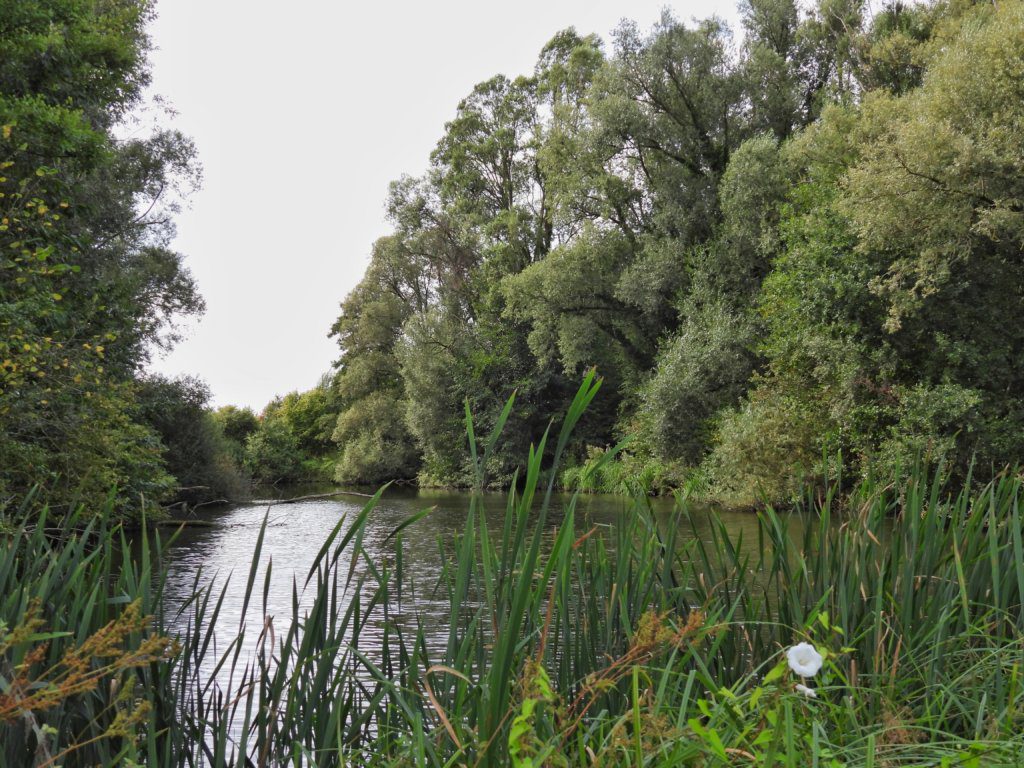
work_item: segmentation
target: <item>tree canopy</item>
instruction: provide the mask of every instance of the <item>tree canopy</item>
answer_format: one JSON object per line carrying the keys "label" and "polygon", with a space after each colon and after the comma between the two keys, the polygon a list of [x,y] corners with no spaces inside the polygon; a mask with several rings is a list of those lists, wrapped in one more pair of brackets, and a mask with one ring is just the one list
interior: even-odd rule
{"label": "tree canopy", "polygon": [[46,0],[30,2],[0,1],[0,506],[41,484],[53,505],[101,499],[117,488],[127,509],[139,506],[141,498],[164,499],[178,485],[167,471],[166,444],[141,409],[140,389],[153,388],[138,377],[153,350],[175,343],[177,318],[202,311],[203,303],[180,255],[170,249],[174,215],[183,197],[200,182],[194,145],[178,132],[166,129],[122,139],[114,129],[139,105],[149,78],[145,25],[153,13],[147,1]]}
{"label": "tree canopy", "polygon": [[0,505],[43,485],[58,505],[100,498],[116,486],[128,511],[145,498],[167,500],[186,489],[231,487],[240,469],[266,482],[318,478],[353,484],[405,480],[456,486],[472,481],[462,417],[468,404],[480,433],[494,426],[513,392],[518,401],[487,473],[499,484],[516,474],[519,459],[566,407],[583,372],[596,367],[606,386],[569,450],[581,466],[628,437],[617,473],[639,466],[649,491],[684,483],[738,499],[785,496],[841,467],[846,477],[890,474],[923,457],[959,477],[1024,459],[1024,332],[1016,322],[1024,292],[1023,19],[1022,3],[890,2],[874,12],[859,0],[743,0],[739,35],[718,18],[684,24],[666,11],[649,31],[625,21],[608,41],[563,29],[542,48],[532,73],[484,79],[455,108],[421,176],[394,180],[385,199],[391,231],[374,244],[364,278],[345,299],[331,332],[340,347],[336,368],[312,390],[277,398],[259,414],[231,407],[214,413],[202,382],[144,375],[150,354],[177,341],[177,319],[204,309],[195,284],[172,245],[174,213],[201,177],[192,142],[171,129],[125,138],[116,130],[139,106],[148,75],[145,0],[0,2]]}
{"label": "tree canopy", "polygon": [[394,231],[376,244],[366,278],[345,302],[335,330],[340,344],[338,417],[339,479],[352,480],[416,475],[423,481],[457,484],[467,481],[460,418],[465,401],[486,429],[514,390],[519,402],[506,446],[495,459],[495,478],[507,478],[517,456],[564,407],[575,378],[593,366],[606,380],[605,394],[575,447],[579,460],[629,435],[629,461],[666,462],[726,496],[781,495],[825,472],[838,452],[852,472],[891,471],[923,455],[963,475],[973,459],[994,466],[1022,459],[1021,332],[1009,319],[1021,308],[1022,19],[1021,3],[890,3],[874,14],[860,1],[823,0],[809,9],[787,0],[750,0],[741,4],[742,40],[717,18],[686,25],[668,13],[647,33],[626,21],[606,49],[600,39],[565,29],[543,48],[532,76],[487,79],[456,107],[423,177],[395,181],[387,205]]}

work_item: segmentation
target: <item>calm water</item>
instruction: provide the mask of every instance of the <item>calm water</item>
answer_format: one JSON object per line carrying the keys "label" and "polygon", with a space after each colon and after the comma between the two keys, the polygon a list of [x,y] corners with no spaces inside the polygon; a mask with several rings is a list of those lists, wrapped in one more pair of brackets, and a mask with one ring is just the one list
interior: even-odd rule
{"label": "calm water", "polygon": [[[324,540],[344,515],[353,520],[367,500],[352,496],[284,504],[262,501],[202,515],[211,527],[186,527],[164,552],[168,576],[164,604],[172,628],[186,630],[191,611],[178,612],[198,585],[229,586],[213,636],[219,650],[238,636],[241,625],[247,626],[242,653],[252,652],[267,617],[275,623],[275,630],[281,634],[292,613],[293,587],[301,604],[309,604],[312,590],[303,591],[306,576]],[[386,540],[394,529],[411,515],[432,506],[433,512],[403,531],[406,584],[400,611],[407,619],[414,613],[424,618],[429,642],[442,646],[447,638],[448,604],[444,594],[435,594],[442,545],[450,552],[452,539],[465,527],[470,495],[458,492],[397,489],[388,492],[369,517],[363,545],[377,566],[393,563],[395,542]],[[628,513],[630,501],[624,497],[592,495],[581,497],[577,507],[576,524],[581,534],[596,526],[606,532]],[[243,596],[261,524],[266,516],[268,520],[253,597],[243,617]],[[726,525],[749,541],[757,541],[756,517],[746,512],[723,512]],[[483,499],[491,535],[500,534],[505,512],[505,496],[496,493]],[[672,499],[651,499],[652,508],[662,525],[672,524]],[[553,527],[560,523],[567,496],[556,497],[547,524]],[[370,651],[379,627],[363,633],[360,645]],[[267,567],[270,571],[264,606],[263,593]],[[347,570],[349,552],[342,553],[342,565]],[[362,561],[357,561],[357,569],[367,567]]]}

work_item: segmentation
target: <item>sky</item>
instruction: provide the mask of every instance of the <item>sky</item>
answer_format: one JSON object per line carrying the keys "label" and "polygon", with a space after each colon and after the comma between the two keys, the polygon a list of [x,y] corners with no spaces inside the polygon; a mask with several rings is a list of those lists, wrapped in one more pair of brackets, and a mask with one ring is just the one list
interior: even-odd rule
{"label": "sky", "polygon": [[404,174],[419,175],[426,170],[430,153],[461,100],[475,84],[498,74],[529,74],[543,45],[558,31],[572,25],[582,34],[596,32],[606,40],[624,16],[648,30],[666,7],[684,21],[718,14],[736,28],[735,0],[629,0],[519,0],[499,3],[486,0],[339,2],[304,0],[271,3],[236,0],[157,0],[157,17],[151,26],[151,92],[173,107],[176,116],[158,118],[194,139],[203,168],[203,185],[178,217],[174,248],[183,254],[208,307],[201,319],[184,323],[185,339],[171,352],[154,360],[151,369],[170,375],[199,375],[211,388],[214,406],[232,404],[260,409],[276,395],[312,388],[338,357],[339,350],[328,334],[343,298],[362,278],[374,240],[388,232],[384,206],[388,183]]}

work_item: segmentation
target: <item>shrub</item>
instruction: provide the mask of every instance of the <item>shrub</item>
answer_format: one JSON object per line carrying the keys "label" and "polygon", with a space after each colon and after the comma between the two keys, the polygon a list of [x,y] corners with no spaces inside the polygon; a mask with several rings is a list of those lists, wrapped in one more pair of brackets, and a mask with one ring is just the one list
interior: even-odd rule
{"label": "shrub", "polygon": [[257,431],[249,435],[245,444],[245,467],[257,482],[271,483],[296,481],[301,478],[301,465],[304,458],[291,427],[283,420],[271,417],[264,419]]}

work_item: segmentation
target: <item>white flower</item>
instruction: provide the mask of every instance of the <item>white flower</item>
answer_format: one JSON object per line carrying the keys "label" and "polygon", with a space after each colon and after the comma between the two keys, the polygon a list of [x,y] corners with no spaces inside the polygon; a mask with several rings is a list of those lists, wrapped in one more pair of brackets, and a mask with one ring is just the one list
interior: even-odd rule
{"label": "white flower", "polygon": [[823,658],[812,644],[802,642],[788,649],[787,654],[788,663],[791,670],[801,677],[806,678],[815,676],[822,667]]}
{"label": "white flower", "polygon": [[794,687],[796,691],[810,698],[817,698],[817,694],[815,690],[808,687],[802,684],[798,684]]}

